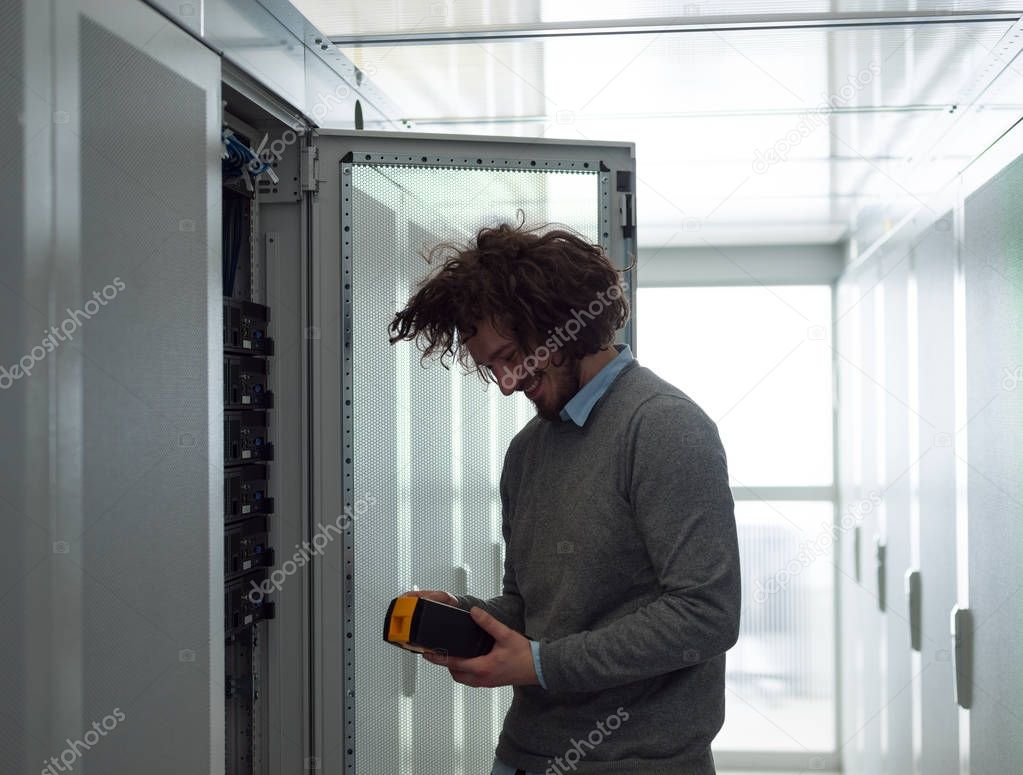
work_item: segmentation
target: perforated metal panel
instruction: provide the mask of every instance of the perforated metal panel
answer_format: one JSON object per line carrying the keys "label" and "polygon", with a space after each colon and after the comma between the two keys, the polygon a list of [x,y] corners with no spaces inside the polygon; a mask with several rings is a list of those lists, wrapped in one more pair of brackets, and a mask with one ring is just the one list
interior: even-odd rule
{"label": "perforated metal panel", "polygon": [[[223,682],[198,669],[211,646],[211,615],[210,578],[219,550],[211,546],[209,503],[220,499],[209,482],[220,444],[212,444],[208,402],[219,395],[219,387],[210,384],[209,332],[221,329],[209,310],[219,308],[219,289],[210,285],[209,231],[219,227],[208,223],[208,90],[217,88],[215,79],[205,89],[131,43],[131,33],[118,34],[84,14],[79,17],[81,220],[80,284],[83,301],[98,292],[104,303],[81,330],[82,476],[82,531],[78,538],[82,571],[82,713],[86,719],[102,719],[116,707],[136,723],[136,730],[90,752],[88,766],[93,771],[121,772],[140,768],[152,773],[208,770],[210,759],[210,681]],[[182,57],[209,57],[214,78],[216,60],[173,28]]]}
{"label": "perforated metal panel", "polygon": [[354,708],[355,770],[364,774],[480,773],[489,771],[500,727],[511,696],[510,690],[470,689],[454,683],[447,671],[381,643],[382,617],[391,598],[415,586],[491,597],[499,592],[501,549],[499,479],[504,453],[512,437],[534,412],[521,393],[509,398],[460,369],[420,364],[419,353],[411,343],[387,344],[387,326],[430,267],[416,254],[441,240],[465,241],[481,227],[515,219],[516,208],[523,208],[528,223],[560,222],[595,242],[604,242],[600,227],[606,208],[606,175],[576,162],[548,163],[548,169],[530,169],[529,160],[487,160],[486,168],[464,168],[438,158],[400,164],[379,155],[341,164],[344,294],[351,299],[351,345],[344,369],[352,375],[344,394],[344,418],[351,435],[344,458],[352,483],[350,498],[374,498],[371,516],[355,523],[346,553],[352,559],[352,595],[347,598],[346,629],[353,634],[346,650],[346,684],[352,692],[345,707]]}
{"label": "perforated metal panel", "polygon": [[912,244],[901,233],[885,244],[879,262],[882,275],[884,312],[883,351],[878,354],[885,371],[878,400],[883,402],[883,427],[879,427],[884,463],[881,475],[881,496],[884,508],[885,574],[885,612],[882,619],[883,667],[887,682],[882,695],[882,747],[889,772],[912,772],[912,692],[903,690],[912,680],[908,609],[902,581],[910,562],[909,467],[914,461],[909,460],[908,440],[910,403],[907,366],[908,349],[907,294]]}
{"label": "perforated metal panel", "polygon": [[1018,648],[1023,625],[1023,606],[1018,592],[1021,586],[1021,527],[1023,432],[1023,403],[1019,400],[1023,384],[1023,223],[1023,158],[1019,158],[966,199],[962,258],[966,291],[966,450],[956,450],[968,458],[969,572],[969,601],[975,627],[973,689],[970,725],[971,766],[974,772],[1017,772],[1023,759],[1023,742],[1017,732],[1023,709],[1023,677]]}
{"label": "perforated metal panel", "polygon": [[[859,373],[845,363],[844,358],[859,364],[862,345],[861,307],[858,303],[862,293],[859,283],[847,273],[837,285],[835,316],[836,349],[841,358],[837,369],[839,414],[838,433],[838,457],[839,513],[849,522],[850,507],[862,497],[862,454],[861,450],[862,384]],[[838,638],[838,668],[840,672],[839,696],[841,700],[838,735],[840,743],[850,741],[842,752],[843,766],[849,772],[860,772],[861,748],[853,743],[854,722],[861,699],[857,689],[863,682],[854,666],[857,653],[862,651],[862,645],[853,637]],[[858,631],[859,599],[857,582],[857,543],[862,541],[862,528],[852,524],[839,539],[837,551],[840,572],[835,575],[839,605],[839,620],[838,631],[844,634]]]}
{"label": "perforated metal panel", "polygon": [[914,255],[919,297],[919,450],[922,455],[919,465],[920,518],[919,523],[920,569],[923,586],[921,624],[922,630],[921,663],[927,667],[920,673],[922,723],[920,753],[920,771],[929,775],[954,775],[959,772],[957,710],[954,702],[952,662],[949,651],[949,614],[956,602],[955,454],[953,447],[955,416],[954,384],[953,299],[953,276],[956,248],[953,232],[953,212],[948,212],[929,227],[916,246]]}
{"label": "perforated metal panel", "polygon": [[[16,718],[32,718],[38,711],[32,696],[31,640],[33,612],[33,599],[25,592],[28,575],[50,553],[50,538],[44,530],[45,517],[32,497],[28,441],[39,412],[33,410],[28,380],[14,381],[8,372],[36,342],[32,341],[40,315],[28,291],[29,262],[27,255],[25,173],[32,167],[25,149],[27,136],[37,143],[49,142],[49,135],[33,136],[37,130],[24,113],[27,75],[24,58],[26,26],[21,2],[0,3],[3,20],[0,30],[0,134],[5,138],[5,163],[0,166],[0,187],[5,193],[0,209],[0,231],[4,236],[4,255],[0,263],[0,370],[0,520],[8,547],[14,548],[0,568],[0,594],[5,595],[5,632],[23,634],[16,638],[4,637],[0,646],[0,660],[8,668],[0,672],[0,685],[8,711],[0,722],[0,770],[11,772],[28,771],[49,752],[44,742],[29,734]],[[46,215],[36,210],[37,219]]]}
{"label": "perforated metal panel", "polygon": [[210,519],[222,510],[221,473],[207,453],[221,449],[216,403],[220,369],[209,357],[220,348],[218,260],[209,237],[219,232],[218,57],[143,3],[66,0],[59,2],[2,2],[3,31],[0,35],[0,127],[7,142],[1,176],[6,195],[0,217],[5,243],[0,280],[3,287],[0,368],[22,367],[15,384],[0,384],[3,463],[0,478],[0,514],[11,551],[0,580],[7,618],[0,648],[7,722],[0,725],[0,771],[27,772],[52,765],[77,772],[215,772],[223,760],[223,681],[211,670],[222,663],[219,594],[222,554]]}
{"label": "perforated metal panel", "polygon": [[863,680],[863,676],[881,676],[883,646],[878,605],[874,538],[880,531],[884,498],[879,456],[883,456],[883,415],[885,394],[877,387],[883,376],[884,295],[877,261],[869,263],[844,278],[838,318],[842,419],[840,467],[842,488],[840,519],[853,526],[843,537],[843,572],[838,575],[842,630],[849,634],[841,640],[842,676],[842,708],[839,747],[847,770],[854,772],[881,772],[881,709],[885,701],[879,680]]}

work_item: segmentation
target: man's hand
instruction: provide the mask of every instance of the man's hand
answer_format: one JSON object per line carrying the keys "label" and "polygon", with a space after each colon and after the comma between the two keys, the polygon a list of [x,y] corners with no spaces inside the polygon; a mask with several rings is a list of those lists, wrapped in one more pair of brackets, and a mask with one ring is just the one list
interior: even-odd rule
{"label": "man's hand", "polygon": [[432,663],[448,667],[454,681],[473,687],[494,687],[538,684],[529,641],[521,634],[509,628],[479,607],[473,607],[470,613],[475,622],[495,639],[494,647],[487,655],[473,658],[460,658],[427,652],[423,657]]}

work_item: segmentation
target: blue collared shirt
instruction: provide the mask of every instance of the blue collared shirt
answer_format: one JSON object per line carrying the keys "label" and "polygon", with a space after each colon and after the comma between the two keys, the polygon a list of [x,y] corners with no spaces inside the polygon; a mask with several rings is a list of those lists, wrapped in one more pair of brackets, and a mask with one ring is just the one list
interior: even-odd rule
{"label": "blue collared shirt", "polygon": [[571,421],[580,427],[584,425],[590,413],[597,402],[606,392],[616,377],[634,358],[630,347],[626,344],[615,344],[615,348],[619,353],[617,357],[606,365],[571,398],[561,410],[560,416],[563,421]]}
{"label": "blue collared shirt", "polygon": [[[563,421],[571,421],[582,428],[596,403],[607,391],[617,376],[634,358],[630,347],[626,344],[616,344],[615,347],[619,354],[616,358],[607,364],[570,399],[562,409],[559,415]],[[540,643],[531,639],[530,643],[534,666],[539,684],[543,689],[547,689],[543,676],[539,651]],[[491,775],[515,775],[516,769],[495,758]],[[542,775],[542,773],[527,773],[527,775]]]}

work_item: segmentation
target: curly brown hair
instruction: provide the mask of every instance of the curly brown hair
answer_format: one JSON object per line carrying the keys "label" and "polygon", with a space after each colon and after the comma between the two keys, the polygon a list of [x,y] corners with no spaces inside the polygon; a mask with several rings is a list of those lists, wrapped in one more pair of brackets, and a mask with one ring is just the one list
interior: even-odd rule
{"label": "curly brown hair", "polygon": [[[457,362],[468,372],[474,369],[484,380],[491,381],[488,371],[474,363],[464,343],[476,334],[476,322],[490,319],[497,330],[515,341],[522,353],[531,353],[548,341],[548,348],[561,354],[557,362],[594,353],[612,343],[616,333],[629,319],[629,307],[621,276],[625,270],[616,270],[602,249],[567,229],[530,229],[505,223],[493,228],[482,228],[466,246],[442,242],[423,255],[429,263],[443,262],[421,282],[404,308],[396,314],[389,327],[391,344],[403,340],[416,341],[422,353],[421,362],[436,355],[447,369],[447,358]],[[586,319],[575,334],[553,349],[549,346],[551,335],[572,320],[580,321]]]}

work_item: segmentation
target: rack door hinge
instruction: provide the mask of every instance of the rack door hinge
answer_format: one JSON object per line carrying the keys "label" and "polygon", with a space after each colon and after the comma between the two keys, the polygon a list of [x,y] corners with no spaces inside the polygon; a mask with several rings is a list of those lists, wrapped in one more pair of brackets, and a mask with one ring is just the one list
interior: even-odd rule
{"label": "rack door hinge", "polygon": [[300,162],[300,180],[302,191],[307,191],[318,192],[319,185],[318,172],[319,163],[318,156],[318,147],[314,146],[308,146],[302,150],[302,154]]}
{"label": "rack door hinge", "polygon": [[616,190],[618,194],[619,220],[621,225],[623,238],[629,239],[634,237],[636,224],[635,201],[632,183],[632,176],[631,171],[619,170],[616,175]]}

